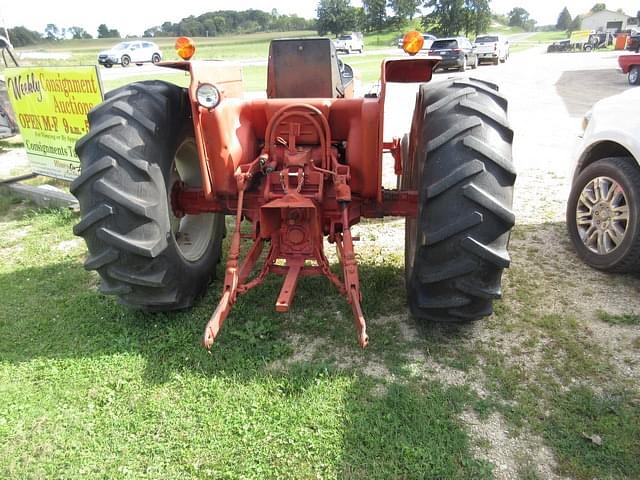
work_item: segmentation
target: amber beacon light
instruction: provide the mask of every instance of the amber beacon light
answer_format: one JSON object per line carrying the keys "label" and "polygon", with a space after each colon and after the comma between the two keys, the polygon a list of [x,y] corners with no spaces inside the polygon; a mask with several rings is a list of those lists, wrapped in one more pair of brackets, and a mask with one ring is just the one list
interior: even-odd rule
{"label": "amber beacon light", "polygon": [[184,60],[190,60],[193,56],[196,50],[195,43],[191,38],[187,37],[180,37],[176,39],[175,46],[176,51],[178,55]]}
{"label": "amber beacon light", "polygon": [[404,36],[403,43],[403,50],[410,55],[414,55],[418,53],[422,48],[424,44],[424,39],[421,33],[417,31],[410,31]]}

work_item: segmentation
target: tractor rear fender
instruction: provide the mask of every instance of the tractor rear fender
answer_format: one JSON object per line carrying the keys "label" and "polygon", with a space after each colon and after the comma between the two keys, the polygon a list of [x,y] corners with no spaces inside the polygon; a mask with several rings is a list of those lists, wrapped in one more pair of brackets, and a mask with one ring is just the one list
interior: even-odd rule
{"label": "tractor rear fender", "polygon": [[[214,193],[236,194],[236,185],[233,175],[238,164],[253,160],[253,157],[248,159],[247,155],[252,155],[255,149],[255,140],[248,128],[239,128],[243,92],[242,87],[242,74],[240,66],[213,61],[179,61],[175,62],[160,62],[158,66],[182,70],[190,73],[190,84],[188,89],[203,184],[203,191],[207,200],[212,200]],[[213,111],[200,107],[196,98],[196,89],[203,83],[215,84],[226,101]],[[215,169],[215,182],[212,174]]]}
{"label": "tractor rear fender", "polygon": [[387,82],[392,83],[425,83],[431,81],[433,70],[441,60],[442,57],[432,56],[417,58],[408,58],[388,60],[384,61],[382,65],[382,85],[384,86]]}

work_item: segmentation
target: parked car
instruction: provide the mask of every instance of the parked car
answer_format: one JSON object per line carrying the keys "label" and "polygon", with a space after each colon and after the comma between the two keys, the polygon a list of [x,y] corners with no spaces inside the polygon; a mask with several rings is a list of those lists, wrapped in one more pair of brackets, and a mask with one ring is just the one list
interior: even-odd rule
{"label": "parked car", "polygon": [[622,93],[597,102],[587,114],[583,123],[585,130],[576,152],[572,180],[572,186],[567,205],[566,217],[569,236],[579,256],[592,267],[611,272],[640,272],[640,118],[637,114],[637,106],[640,102],[640,89],[630,89]]}
{"label": "parked car", "polygon": [[463,72],[469,66],[475,69],[478,65],[478,58],[470,41],[465,37],[451,37],[449,38],[441,38],[434,40],[429,51],[429,55],[434,55],[442,57],[442,61],[438,64],[438,68],[448,69],[451,68],[456,68]]}
{"label": "parked car", "polygon": [[640,55],[629,54],[627,55],[620,55],[618,58],[618,63],[623,73],[628,74],[628,83],[635,86],[640,84]]}
{"label": "parked car", "polygon": [[558,52],[565,52],[570,50],[571,46],[570,39],[566,39],[551,43],[547,48],[547,53]]}
{"label": "parked car", "polygon": [[134,41],[130,42],[123,42],[119,43],[110,49],[99,53],[98,56],[98,63],[108,68],[114,65],[119,64],[126,68],[131,62],[139,65],[150,62],[155,64],[162,60],[162,53],[160,49],[155,43],[146,41]]}
{"label": "parked car", "polygon": [[343,51],[349,54],[355,51],[362,53],[364,48],[364,42],[362,33],[358,32],[352,32],[347,34],[341,35],[334,41],[336,52]]}
{"label": "parked car", "polygon": [[476,38],[474,44],[479,61],[488,60],[497,65],[501,62],[505,62],[509,55],[509,42],[501,34],[488,34],[484,35],[481,35]]}
{"label": "parked car", "polygon": [[436,36],[429,34],[422,34],[424,40],[424,44],[423,45],[422,50],[429,50],[431,47],[433,43],[437,38]]}

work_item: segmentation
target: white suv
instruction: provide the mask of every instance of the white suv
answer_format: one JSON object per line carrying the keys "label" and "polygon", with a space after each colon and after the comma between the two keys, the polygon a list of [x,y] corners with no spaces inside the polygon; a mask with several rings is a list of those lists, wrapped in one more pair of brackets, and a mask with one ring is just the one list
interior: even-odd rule
{"label": "white suv", "polygon": [[343,51],[349,54],[355,51],[362,53],[364,46],[364,42],[362,34],[359,32],[352,32],[352,33],[341,35],[334,41],[336,51]]}
{"label": "white suv", "polygon": [[130,42],[122,42],[116,45],[109,50],[103,51],[98,54],[98,63],[108,68],[116,64],[120,64],[126,68],[131,62],[140,65],[147,62],[156,63],[162,61],[162,52],[155,43],[146,41],[132,41]]}
{"label": "white suv", "polygon": [[640,117],[637,113],[637,107],[640,103],[640,89],[634,88],[597,102],[585,117],[583,124],[585,128],[575,159],[571,192],[568,199],[566,216],[569,235],[579,256],[592,267],[611,272],[640,272]]}

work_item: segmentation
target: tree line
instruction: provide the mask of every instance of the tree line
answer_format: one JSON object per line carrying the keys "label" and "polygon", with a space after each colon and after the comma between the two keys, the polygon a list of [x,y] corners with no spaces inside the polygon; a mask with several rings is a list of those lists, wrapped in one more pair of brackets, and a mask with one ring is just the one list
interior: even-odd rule
{"label": "tree line", "polygon": [[143,36],[148,37],[201,36],[212,37],[229,34],[307,30],[314,30],[316,26],[315,19],[310,20],[294,15],[279,14],[277,10],[273,9],[269,12],[253,9],[242,11],[225,10],[209,12],[198,16],[189,16],[176,23],[167,21],[158,26],[146,29]]}
{"label": "tree line", "polygon": [[[275,8],[268,12],[252,9],[243,11],[221,10],[184,18],[175,23],[168,21],[145,30],[144,37],[207,36],[213,37],[226,34],[310,30],[317,30],[320,35],[333,34],[337,35],[349,31],[375,32],[390,28],[401,30],[410,22],[419,17],[423,29],[439,36],[457,35],[463,33],[468,36],[483,33],[489,30],[492,21],[530,31],[535,30],[536,22],[523,7],[515,7],[505,15],[491,13],[490,0],[362,0],[362,7],[353,7],[350,0],[318,0],[315,19],[307,19],[293,15],[282,15]],[[7,29],[11,41],[15,47],[35,44],[44,40],[53,41],[65,38],[84,39],[94,38],[84,28],[76,26],[60,28],[54,24],[48,24],[42,34],[22,26]],[[580,29],[582,19],[580,14],[573,18],[566,7],[559,14],[555,29],[571,31]],[[97,38],[121,38],[119,31],[101,23],[97,31]],[[605,3],[596,3],[591,9],[591,14],[606,9]]]}
{"label": "tree line", "polygon": [[[349,31],[379,31],[386,28],[402,29],[415,18],[419,17],[421,25],[424,30],[439,36],[457,35],[463,33],[468,36],[486,32],[496,16],[492,14],[489,0],[362,0],[362,7],[353,7],[349,0],[320,0],[317,7],[317,29],[320,36],[329,33],[338,34]],[[534,26],[535,22],[528,19],[528,14],[523,8],[515,8],[502,23],[507,23],[513,17],[513,24],[522,24],[523,28]]]}
{"label": "tree line", "polygon": [[[59,27],[54,24],[47,24],[43,33],[31,30],[23,26],[18,26],[6,29],[11,42],[14,47],[19,47],[37,44],[43,41],[58,41],[66,38],[79,39],[90,39],[95,38],[83,28],[78,26],[66,27]],[[109,29],[105,24],[101,24],[98,28],[97,33],[97,38],[122,38],[117,29]]]}
{"label": "tree line", "polygon": [[[176,23],[167,21],[158,26],[147,28],[144,32],[143,37],[207,36],[212,37],[229,34],[265,32],[276,32],[310,30],[316,30],[316,19],[307,19],[294,15],[279,14],[275,8],[269,12],[252,9],[243,11],[235,11],[229,10],[209,12],[198,16],[189,16]],[[42,33],[20,26],[7,29],[12,44],[16,47],[31,45],[44,41],[57,41],[65,38],[82,39],[94,38],[85,29],[76,26],[65,28],[61,28],[54,24],[48,24]],[[102,23],[97,29],[97,38],[122,38],[117,29],[112,29]]]}

